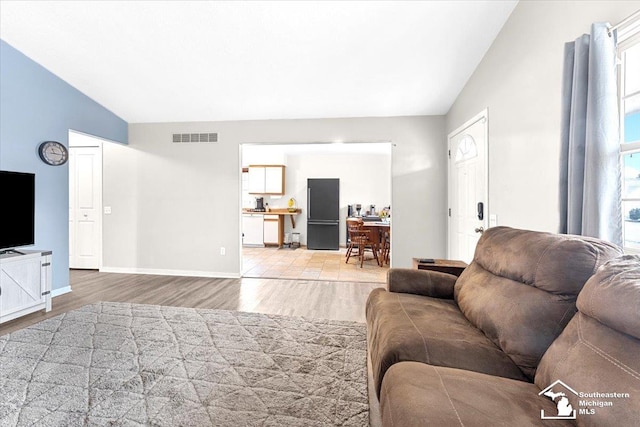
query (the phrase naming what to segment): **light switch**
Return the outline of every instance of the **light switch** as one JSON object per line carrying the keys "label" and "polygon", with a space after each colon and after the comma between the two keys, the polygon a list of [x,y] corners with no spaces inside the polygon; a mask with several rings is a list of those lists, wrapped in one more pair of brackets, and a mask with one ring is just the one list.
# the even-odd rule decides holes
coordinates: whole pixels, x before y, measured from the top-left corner
{"label": "light switch", "polygon": [[104,209],[104,214],[107,215],[111,214],[112,212],[111,207],[109,206],[105,206]]}

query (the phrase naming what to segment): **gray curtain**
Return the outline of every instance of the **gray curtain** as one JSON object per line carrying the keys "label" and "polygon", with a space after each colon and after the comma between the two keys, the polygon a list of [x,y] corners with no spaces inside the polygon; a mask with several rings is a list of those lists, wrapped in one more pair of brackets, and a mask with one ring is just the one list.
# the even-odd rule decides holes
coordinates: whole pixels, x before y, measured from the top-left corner
{"label": "gray curtain", "polygon": [[560,177],[560,232],[597,237],[622,246],[622,232],[619,129],[616,62],[615,50],[616,46],[615,34],[609,37],[606,23],[593,23],[590,35],[584,35],[565,45],[564,66],[562,90],[561,154]]}

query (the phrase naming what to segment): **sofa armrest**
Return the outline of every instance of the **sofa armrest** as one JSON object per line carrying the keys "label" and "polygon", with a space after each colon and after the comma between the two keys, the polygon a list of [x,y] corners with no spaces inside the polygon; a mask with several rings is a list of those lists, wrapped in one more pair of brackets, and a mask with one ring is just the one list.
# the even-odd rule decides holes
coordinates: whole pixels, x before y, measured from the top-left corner
{"label": "sofa armrest", "polygon": [[405,268],[392,268],[388,271],[387,282],[387,288],[389,292],[407,293],[432,297],[436,298],[453,299],[454,295],[454,286],[458,277],[451,274],[427,270],[420,270]]}

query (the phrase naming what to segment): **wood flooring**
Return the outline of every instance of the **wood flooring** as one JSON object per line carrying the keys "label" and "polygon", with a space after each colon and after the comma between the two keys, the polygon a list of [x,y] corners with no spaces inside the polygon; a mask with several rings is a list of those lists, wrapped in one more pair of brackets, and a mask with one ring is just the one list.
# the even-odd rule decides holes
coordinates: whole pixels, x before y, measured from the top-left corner
{"label": "wood flooring", "polygon": [[[230,279],[103,273],[93,270],[70,270],[71,292],[54,298],[51,312],[38,311],[0,325],[0,336],[16,331],[38,322],[85,305],[100,301],[125,302],[186,307],[237,310],[243,311],[365,322],[365,302],[371,290],[385,285],[378,282],[296,280],[252,278]],[[368,360],[368,383],[370,406],[370,427],[381,427],[379,404],[373,386],[371,367]]]}
{"label": "wood flooring", "polygon": [[365,322],[365,302],[371,290],[385,285],[381,283],[250,278],[230,279],[103,273],[92,270],[70,270],[70,279],[72,292],[53,298],[52,310],[48,313],[40,311],[0,325],[0,336],[12,332],[53,316],[99,301],[126,302],[186,307],[237,310],[244,311]]}

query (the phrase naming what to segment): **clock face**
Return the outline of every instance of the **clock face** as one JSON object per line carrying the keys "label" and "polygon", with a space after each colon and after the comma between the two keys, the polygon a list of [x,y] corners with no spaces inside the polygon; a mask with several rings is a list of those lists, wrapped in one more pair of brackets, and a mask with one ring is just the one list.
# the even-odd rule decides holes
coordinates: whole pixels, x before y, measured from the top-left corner
{"label": "clock face", "polygon": [[39,145],[39,150],[38,150],[40,158],[46,163],[50,165],[57,166],[62,165],[66,163],[68,159],[68,151],[66,147],[62,144],[56,141],[46,141]]}

